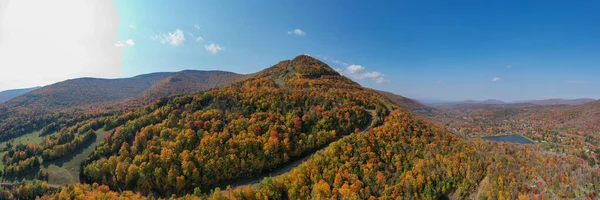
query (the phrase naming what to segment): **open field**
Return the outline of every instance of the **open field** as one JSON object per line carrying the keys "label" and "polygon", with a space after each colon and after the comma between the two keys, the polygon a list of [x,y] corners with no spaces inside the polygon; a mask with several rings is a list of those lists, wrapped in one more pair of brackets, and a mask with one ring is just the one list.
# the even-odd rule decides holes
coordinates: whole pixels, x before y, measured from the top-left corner
{"label": "open field", "polygon": [[112,132],[112,130],[109,131],[99,130],[96,132],[97,136],[95,141],[90,143],[86,148],[80,149],[76,151],[73,155],[62,158],[43,165],[43,170],[49,173],[49,178],[48,183],[58,185],[64,185],[72,183],[79,183],[79,171],[80,163],[86,159],[94,150],[98,144],[104,141],[108,133]]}
{"label": "open field", "polygon": [[[43,164],[41,168],[44,171],[48,172],[49,176],[48,182],[51,184],[60,185],[65,185],[71,183],[75,183],[79,182],[79,164],[83,161],[93,152],[97,145],[105,140],[106,135],[112,131],[96,130],[97,138],[92,142],[91,142],[84,148],[77,150],[73,155],[69,156]],[[40,143],[44,137],[39,136],[39,131],[31,133],[10,140],[14,145],[19,144],[23,144],[28,142],[33,143]],[[0,148],[6,147],[7,141],[0,143]],[[0,169],[4,170],[4,163],[0,161]],[[0,154],[0,159],[7,152],[3,150]]]}

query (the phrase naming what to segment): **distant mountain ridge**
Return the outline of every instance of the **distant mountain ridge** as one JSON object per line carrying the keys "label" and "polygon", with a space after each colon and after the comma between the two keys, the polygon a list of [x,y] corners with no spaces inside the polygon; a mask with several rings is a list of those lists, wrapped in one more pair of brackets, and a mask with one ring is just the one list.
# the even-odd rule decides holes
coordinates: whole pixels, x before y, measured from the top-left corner
{"label": "distant mountain ridge", "polygon": [[72,79],[46,86],[12,99],[0,106],[7,108],[20,108],[28,110],[58,110],[76,108],[82,108],[92,106],[102,106],[121,103],[138,104],[146,104],[164,97],[179,94],[189,93],[227,85],[239,80],[243,80],[248,75],[242,75],[230,72],[214,71],[185,70],[180,72],[160,72],[140,75],[128,78],[111,79],[89,78],[82,78]]}
{"label": "distant mountain ridge", "polygon": [[588,103],[596,101],[595,99],[587,98],[581,98],[577,99],[553,99],[541,100],[537,100],[526,102],[529,103],[539,105],[579,105]]}
{"label": "distant mountain ridge", "polygon": [[87,78],[82,78],[72,79],[46,86],[24,95],[22,95],[5,103],[6,106],[13,107],[21,107],[31,109],[60,109],[115,102],[137,96],[158,82],[168,77],[172,73],[152,73],[129,78],[113,79]]}
{"label": "distant mountain ridge", "polygon": [[524,104],[543,105],[579,105],[586,104],[591,102],[598,101],[590,98],[579,98],[577,99],[553,99],[537,100],[521,101],[507,102],[499,100],[493,99],[489,99],[481,101],[471,100],[457,101],[453,102],[449,101],[446,102],[442,101],[427,103],[425,104],[434,106],[447,105],[467,105],[471,104],[492,105]]}
{"label": "distant mountain ridge", "polygon": [[187,94],[200,91],[201,90],[205,90],[222,87],[226,86],[235,82],[244,80],[250,75],[244,75],[223,71],[207,71],[185,70],[184,71],[173,73],[168,77],[158,82],[138,96],[128,101],[129,102],[144,102],[149,103],[158,99],[178,94]]}
{"label": "distant mountain ridge", "polygon": [[18,96],[29,92],[40,88],[39,86],[37,87],[28,88],[20,89],[16,89],[8,90],[0,92],[0,103],[2,103],[10,100]]}
{"label": "distant mountain ridge", "polygon": [[429,103],[429,105],[456,105],[475,104],[495,104],[493,105],[502,104],[506,104],[508,103],[500,100],[492,99],[486,99],[488,100],[479,101],[473,100],[455,101],[445,101],[447,102],[441,101],[439,102]]}

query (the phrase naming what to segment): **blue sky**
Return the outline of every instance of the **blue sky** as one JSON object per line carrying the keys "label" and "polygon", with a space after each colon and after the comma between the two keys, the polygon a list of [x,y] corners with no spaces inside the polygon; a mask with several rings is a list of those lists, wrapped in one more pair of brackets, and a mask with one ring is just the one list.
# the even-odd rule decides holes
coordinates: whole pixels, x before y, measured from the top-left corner
{"label": "blue sky", "polygon": [[412,98],[445,100],[486,99],[497,99],[509,101],[554,98],[578,98],[583,97],[600,98],[600,33],[600,2],[596,1],[323,1],[316,0],[294,1],[263,0],[259,1],[200,1],[116,0],[114,3],[120,20],[114,45],[123,52],[121,68],[106,77],[126,77],[158,71],[178,71],[186,69],[231,71],[239,73],[252,73],[300,54],[308,54],[325,62],[365,86],[389,91]]}

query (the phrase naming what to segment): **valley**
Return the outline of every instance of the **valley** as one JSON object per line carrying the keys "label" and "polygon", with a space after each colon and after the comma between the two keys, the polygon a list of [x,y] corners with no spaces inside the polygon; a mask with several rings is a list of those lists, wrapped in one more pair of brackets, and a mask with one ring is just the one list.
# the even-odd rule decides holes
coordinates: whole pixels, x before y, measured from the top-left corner
{"label": "valley", "polygon": [[491,136],[483,137],[483,139],[491,141],[502,142],[509,142],[523,144],[535,144],[534,142],[527,138],[520,135],[501,135],[497,136]]}

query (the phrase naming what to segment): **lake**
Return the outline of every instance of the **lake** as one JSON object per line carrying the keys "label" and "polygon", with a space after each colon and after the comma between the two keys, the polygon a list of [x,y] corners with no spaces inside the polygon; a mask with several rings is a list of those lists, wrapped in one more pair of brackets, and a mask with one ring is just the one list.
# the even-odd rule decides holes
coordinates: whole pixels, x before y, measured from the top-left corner
{"label": "lake", "polygon": [[526,138],[520,135],[504,135],[502,136],[495,136],[483,137],[483,139],[496,142],[507,142],[525,144],[533,144],[535,143]]}

